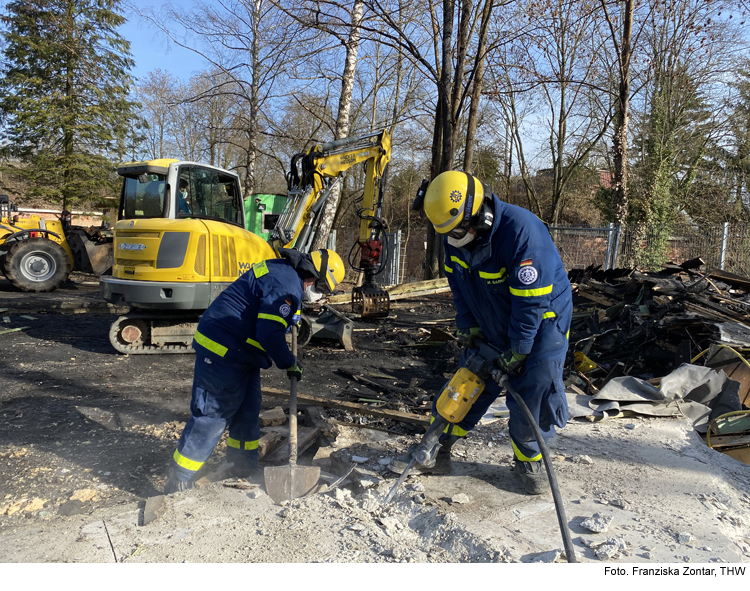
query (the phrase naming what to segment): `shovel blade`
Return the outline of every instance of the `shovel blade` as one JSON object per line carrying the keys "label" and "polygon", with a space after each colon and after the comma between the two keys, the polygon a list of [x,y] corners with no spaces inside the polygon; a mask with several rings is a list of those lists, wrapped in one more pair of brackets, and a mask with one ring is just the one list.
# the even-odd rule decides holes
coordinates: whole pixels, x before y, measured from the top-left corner
{"label": "shovel blade", "polygon": [[264,474],[266,492],[275,504],[301,497],[310,493],[318,483],[320,476],[320,467],[301,466],[288,464],[281,466],[265,467]]}

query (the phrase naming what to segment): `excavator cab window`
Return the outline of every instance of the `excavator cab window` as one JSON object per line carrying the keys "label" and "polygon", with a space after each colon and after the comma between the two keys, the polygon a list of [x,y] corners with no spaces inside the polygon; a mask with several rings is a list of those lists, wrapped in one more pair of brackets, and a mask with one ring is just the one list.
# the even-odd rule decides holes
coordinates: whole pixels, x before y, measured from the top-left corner
{"label": "excavator cab window", "polygon": [[165,200],[166,184],[165,175],[157,174],[142,174],[137,177],[127,177],[123,185],[121,213],[121,219],[146,218],[163,217],[166,204]]}
{"label": "excavator cab window", "polygon": [[244,213],[239,207],[240,203],[240,196],[237,188],[236,177],[229,176],[214,170],[197,167],[182,167],[180,171],[180,182],[187,181],[192,213],[185,217],[202,217],[220,220],[235,224],[242,225]]}

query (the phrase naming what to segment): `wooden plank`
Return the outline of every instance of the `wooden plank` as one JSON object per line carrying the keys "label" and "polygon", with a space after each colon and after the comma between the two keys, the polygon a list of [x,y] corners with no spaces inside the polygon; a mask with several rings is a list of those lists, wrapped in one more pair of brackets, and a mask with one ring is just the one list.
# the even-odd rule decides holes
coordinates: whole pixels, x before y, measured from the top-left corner
{"label": "wooden plank", "polygon": [[272,431],[265,434],[260,438],[258,447],[259,449],[259,459],[262,459],[276,448],[284,437],[281,432],[276,431]]}
{"label": "wooden plank", "polygon": [[389,296],[393,299],[394,296],[401,296],[444,288],[449,288],[447,277],[438,279],[416,282],[406,283],[395,286],[388,290]]}
{"label": "wooden plank", "polygon": [[581,285],[577,295],[581,295],[580,296],[592,301],[603,305],[609,307],[613,306],[616,302],[610,298],[604,296],[598,293],[592,291],[590,292],[582,287]]}
{"label": "wooden plank", "polygon": [[615,298],[618,300],[624,300],[624,295],[621,290],[614,287],[610,286],[605,283],[592,279],[588,279],[585,285],[599,292]]}
{"label": "wooden plank", "polygon": [[746,434],[742,435],[711,435],[710,442],[712,448],[731,447],[736,447],[750,445],[750,434]]}
{"label": "wooden plank", "polygon": [[708,274],[710,277],[718,279],[726,283],[744,290],[746,291],[750,291],[750,279],[718,269],[711,269]]}
{"label": "wooden plank", "polygon": [[[389,299],[392,301],[450,291],[446,278],[401,284],[388,289]],[[352,297],[351,293],[333,295],[325,302],[330,305],[346,304],[351,302]]]}
{"label": "wooden plank", "polygon": [[[429,425],[430,421],[429,416],[425,416],[413,413],[384,409],[371,408],[351,402],[337,401],[325,398],[301,393],[299,391],[297,396],[300,403],[322,406],[326,408],[334,408],[347,410],[358,414],[380,418],[384,418],[419,425]],[[265,395],[285,398],[289,399],[289,391],[273,388],[262,388],[262,394]]]}
{"label": "wooden plank", "polygon": [[[299,427],[298,432],[297,450],[300,455],[315,443],[321,433],[320,429],[307,427]],[[279,446],[264,457],[264,463],[271,464],[282,464],[289,461],[289,445],[287,440],[282,442]]]}

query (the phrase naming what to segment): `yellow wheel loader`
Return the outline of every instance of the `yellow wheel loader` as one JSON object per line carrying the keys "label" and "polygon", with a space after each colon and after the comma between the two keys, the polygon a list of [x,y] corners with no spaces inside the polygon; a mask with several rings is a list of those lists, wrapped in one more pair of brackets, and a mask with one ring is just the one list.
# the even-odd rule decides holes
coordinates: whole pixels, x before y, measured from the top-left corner
{"label": "yellow wheel loader", "polygon": [[39,215],[19,213],[6,195],[0,195],[0,268],[8,279],[19,289],[30,292],[48,292],[54,290],[67,280],[72,269],[100,275],[108,271],[112,264],[112,249],[104,227],[90,233],[83,228],[71,226],[69,212],[63,212],[58,220],[46,220]]}
{"label": "yellow wheel loader", "polygon": [[[131,305],[131,312],[117,319],[110,329],[110,341],[118,352],[134,354],[186,353],[192,351],[191,343],[200,315],[220,293],[256,262],[277,257],[279,248],[295,248],[308,253],[320,221],[320,213],[333,185],[347,169],[359,163],[365,163],[367,176],[364,203],[371,203],[369,211],[380,210],[375,204],[376,191],[381,193],[377,204],[382,203],[382,185],[378,182],[390,157],[390,140],[386,130],[379,133],[314,146],[308,153],[295,155],[288,178],[289,196],[268,241],[247,230],[239,177],[234,173],[204,164],[168,159],[121,164],[117,171],[123,178],[118,220],[114,229],[114,263],[112,276],[101,277],[100,293],[108,302]],[[304,316],[299,341],[302,346],[313,335],[339,340],[347,349],[351,348],[351,321],[330,309],[327,317],[312,321]],[[369,229],[374,215],[361,222]],[[302,178],[297,171],[298,160],[302,161]]]}

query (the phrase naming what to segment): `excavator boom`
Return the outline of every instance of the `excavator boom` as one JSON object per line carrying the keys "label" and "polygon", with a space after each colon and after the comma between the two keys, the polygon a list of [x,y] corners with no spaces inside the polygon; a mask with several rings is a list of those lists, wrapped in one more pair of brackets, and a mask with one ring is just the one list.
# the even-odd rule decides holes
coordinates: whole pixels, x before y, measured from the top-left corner
{"label": "excavator boom", "polygon": [[272,242],[277,253],[279,248],[294,248],[308,253],[319,229],[323,208],[331,192],[347,170],[358,164],[365,164],[365,184],[363,196],[356,206],[360,219],[358,240],[355,245],[359,250],[359,266],[354,263],[353,248],[348,261],[353,268],[364,273],[363,286],[354,288],[352,295],[353,310],[365,317],[387,317],[389,310],[389,295],[374,283],[374,277],[382,270],[387,258],[381,238],[386,226],[381,216],[386,170],[391,157],[390,135],[386,129],[375,133],[315,145],[306,153],[297,154],[293,157],[287,178],[289,200],[272,235]]}

